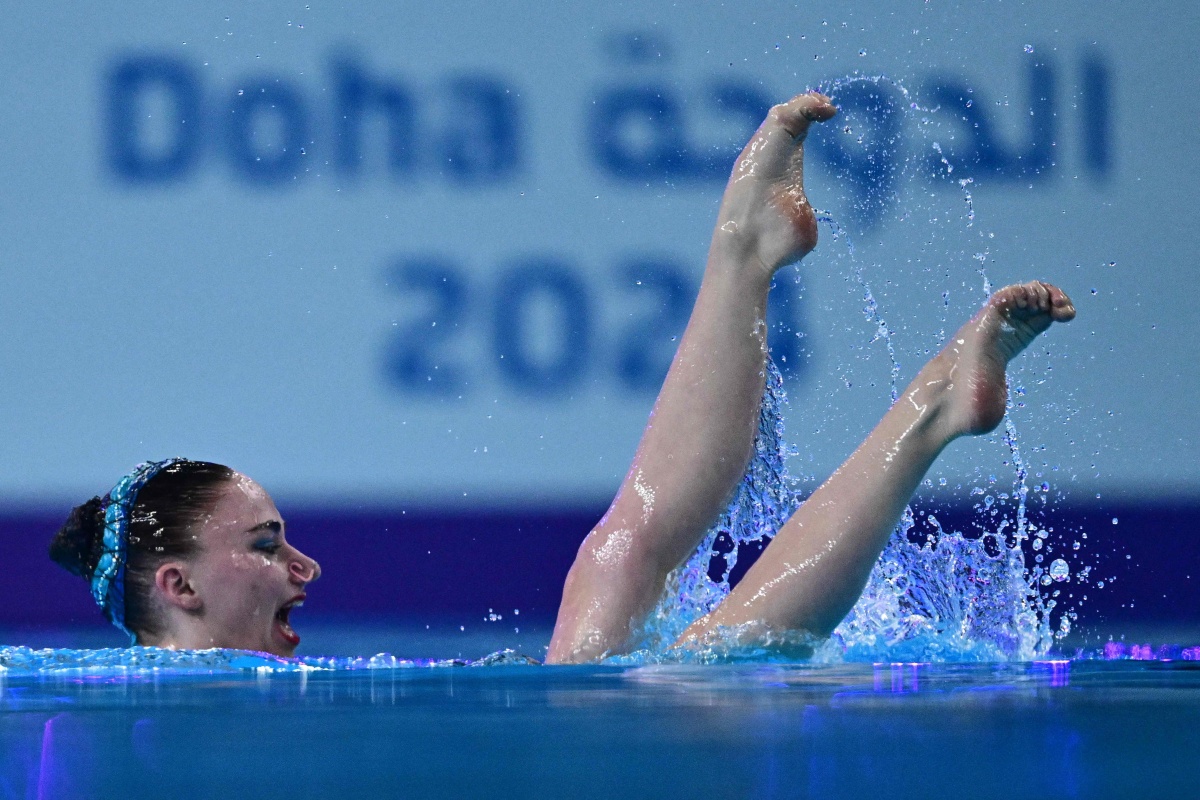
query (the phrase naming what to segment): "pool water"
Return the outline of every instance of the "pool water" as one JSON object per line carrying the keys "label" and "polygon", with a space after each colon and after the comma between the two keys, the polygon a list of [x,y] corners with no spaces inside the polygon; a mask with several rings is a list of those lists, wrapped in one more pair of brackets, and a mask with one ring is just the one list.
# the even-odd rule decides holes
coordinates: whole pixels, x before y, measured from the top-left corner
{"label": "pool water", "polygon": [[363,663],[329,670],[236,654],[219,654],[186,670],[67,664],[57,670],[11,668],[0,675],[0,798],[117,797],[506,797],[932,797],[1095,797],[1186,796],[1196,793],[1200,747],[1200,662],[1182,660],[1048,661],[1006,664],[801,664],[542,667],[503,657],[493,666]]}

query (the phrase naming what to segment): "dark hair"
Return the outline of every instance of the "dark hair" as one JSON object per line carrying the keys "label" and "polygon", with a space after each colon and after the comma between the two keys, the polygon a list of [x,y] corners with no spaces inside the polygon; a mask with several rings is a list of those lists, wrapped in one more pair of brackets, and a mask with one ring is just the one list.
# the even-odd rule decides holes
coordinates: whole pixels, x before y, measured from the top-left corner
{"label": "dark hair", "polygon": [[[144,635],[156,636],[161,633],[161,621],[150,601],[158,567],[166,561],[187,558],[200,548],[195,533],[203,519],[210,514],[222,489],[235,478],[236,473],[228,467],[210,462],[181,460],[161,470],[138,491],[130,518],[124,586],[125,626],[142,640]],[[50,558],[68,571],[90,582],[102,552],[105,523],[101,497],[95,497],[73,510],[50,544]],[[105,608],[105,616],[112,622],[110,609]]]}

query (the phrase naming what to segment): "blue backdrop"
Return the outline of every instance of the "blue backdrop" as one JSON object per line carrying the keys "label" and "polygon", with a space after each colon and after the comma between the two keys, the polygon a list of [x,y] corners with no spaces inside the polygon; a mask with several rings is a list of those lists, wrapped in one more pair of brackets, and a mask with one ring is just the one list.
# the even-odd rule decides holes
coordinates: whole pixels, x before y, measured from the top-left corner
{"label": "blue backdrop", "polygon": [[[1190,409],[1200,385],[1191,350],[1196,314],[1188,289],[1200,235],[1191,223],[1198,172],[1190,107],[1199,12],[1186,3],[927,3],[807,5],[639,2],[570,8],[551,3],[122,4],[115,9],[57,0],[7,9],[0,50],[2,233],[0,510],[16,562],[0,580],[0,626],[76,620],[87,597],[44,562],[44,543],[70,506],[103,492],[137,461],[179,454],[225,462],[261,481],[277,498],[295,532],[325,563],[328,613],[482,613],[495,604],[551,615],[570,556],[619,483],[691,306],[721,188],[735,153],[772,103],[815,85],[832,92],[843,113],[811,140],[810,197],[832,220],[816,253],[780,279],[772,297],[772,349],[788,380],[794,471],[811,484],[835,467],[886,408],[894,365],[864,298],[876,300],[904,381],[995,285],[1036,276],[1058,282],[1075,297],[1080,317],[1026,354],[1014,375],[1016,423],[1033,482],[1046,484],[1061,531],[1090,531],[1091,559],[1127,561],[1129,593],[1103,592],[1114,614],[1125,604],[1160,617],[1196,603],[1193,510],[1200,495],[1200,420]],[[1008,449],[995,438],[955,446],[922,491],[933,502],[970,514],[972,486],[1012,480]],[[372,589],[348,578],[362,562],[396,566]]]}

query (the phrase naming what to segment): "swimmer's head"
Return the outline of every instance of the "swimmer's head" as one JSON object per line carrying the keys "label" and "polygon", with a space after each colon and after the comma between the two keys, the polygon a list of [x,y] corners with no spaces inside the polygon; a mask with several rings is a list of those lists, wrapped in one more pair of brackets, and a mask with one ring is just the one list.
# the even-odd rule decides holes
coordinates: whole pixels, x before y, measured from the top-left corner
{"label": "swimmer's head", "polygon": [[[177,459],[162,465],[137,489],[128,505],[123,547],[123,572],[114,571],[104,553],[111,552],[114,526],[124,496],[120,484],[104,498],[97,497],[75,509],[50,546],[51,558],[74,574],[85,577],[99,596],[106,618],[132,634],[138,644],[181,648],[234,647],[291,656],[300,640],[289,624],[290,610],[304,600],[304,587],[321,574],[316,562],[286,543],[282,519],[269,495],[254,481],[222,465]],[[106,509],[110,542],[105,541]],[[113,577],[111,591],[104,577]]]}

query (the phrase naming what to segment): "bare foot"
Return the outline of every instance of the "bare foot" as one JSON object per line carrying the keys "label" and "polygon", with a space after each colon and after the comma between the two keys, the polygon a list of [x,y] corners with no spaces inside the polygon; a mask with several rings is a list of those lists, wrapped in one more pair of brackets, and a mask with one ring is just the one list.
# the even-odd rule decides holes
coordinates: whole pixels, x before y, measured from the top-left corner
{"label": "bare foot", "polygon": [[948,440],[958,436],[986,433],[996,428],[1004,416],[1007,399],[1006,365],[1054,322],[1067,322],[1074,318],[1076,311],[1070,299],[1059,287],[1039,281],[1008,286],[995,292],[970,322],[963,326],[930,366],[943,373],[947,391],[943,417]]}
{"label": "bare foot", "polygon": [[749,248],[749,253],[770,273],[803,257],[816,246],[817,226],[814,212],[806,197],[803,186],[803,143],[811,122],[828,120],[837,113],[828,97],[811,91],[774,107],[739,156],[725,191],[715,235]]}

